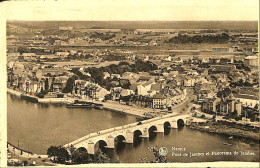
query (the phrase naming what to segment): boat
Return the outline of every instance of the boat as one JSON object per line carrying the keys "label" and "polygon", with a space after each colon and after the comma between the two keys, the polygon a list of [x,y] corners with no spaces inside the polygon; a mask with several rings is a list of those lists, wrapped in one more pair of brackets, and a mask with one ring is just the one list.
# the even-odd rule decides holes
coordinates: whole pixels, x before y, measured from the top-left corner
{"label": "boat", "polygon": [[233,136],[230,136],[229,139],[233,139]]}
{"label": "boat", "polygon": [[22,95],[21,93],[21,98],[25,99],[32,102],[38,102],[38,97],[37,97],[33,95],[23,93]]}
{"label": "boat", "polygon": [[92,103],[90,102],[79,101],[75,100],[74,103],[67,103],[66,107],[69,108],[88,108],[92,107]]}

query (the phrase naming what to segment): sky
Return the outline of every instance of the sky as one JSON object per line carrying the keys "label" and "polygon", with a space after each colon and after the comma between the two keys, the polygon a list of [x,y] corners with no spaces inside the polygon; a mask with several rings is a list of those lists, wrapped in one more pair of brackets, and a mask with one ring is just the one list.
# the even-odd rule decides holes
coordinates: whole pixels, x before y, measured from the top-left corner
{"label": "sky", "polygon": [[0,5],[2,13],[1,16],[8,20],[30,20],[34,21],[39,20],[78,20],[101,21],[170,21],[257,21],[259,16],[259,0],[30,0],[26,0],[24,1],[12,1],[2,2]]}

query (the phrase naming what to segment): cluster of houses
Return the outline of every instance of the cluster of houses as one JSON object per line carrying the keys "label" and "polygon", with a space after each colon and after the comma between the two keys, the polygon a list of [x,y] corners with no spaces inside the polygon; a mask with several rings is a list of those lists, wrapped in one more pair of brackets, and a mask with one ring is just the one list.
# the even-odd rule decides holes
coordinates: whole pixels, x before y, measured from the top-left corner
{"label": "cluster of houses", "polygon": [[[187,59],[169,56],[160,58],[162,61],[152,60],[148,56],[144,57],[143,61],[153,61],[160,68],[150,72],[126,72],[122,74],[111,74],[107,72],[102,73],[104,80],[108,78],[115,79],[111,81],[112,86],[110,90],[90,81],[80,80],[75,80],[73,87],[73,91],[65,96],[72,94],[83,97],[87,97],[98,100],[110,99],[114,101],[120,100],[127,96],[134,100],[134,97],[143,97],[144,101],[149,100],[148,106],[152,108],[165,108],[173,106],[179,103],[185,99],[187,94],[187,88],[193,88],[199,86],[206,89],[201,89],[197,96],[197,101],[201,104],[202,110],[225,113],[234,112],[241,113],[241,106],[245,106],[245,102],[251,102],[251,100],[245,99],[245,95],[235,94],[227,98],[218,98],[216,95],[221,89],[229,87],[232,82],[247,82],[251,83],[253,88],[259,87],[258,78],[259,76],[257,72],[259,66],[258,59],[258,55],[248,56],[241,60],[243,65],[250,68],[250,70],[238,69],[235,62],[236,56],[230,57],[225,55],[218,58],[209,58],[194,56]],[[43,90],[47,90],[51,92],[61,93],[66,86],[68,79],[75,75],[68,66],[59,67],[35,62],[27,62],[18,60],[14,62],[10,61],[7,65],[8,69],[8,86],[20,91],[33,94],[41,92]],[[64,57],[74,53],[70,52],[56,52],[55,56],[60,57]],[[22,56],[26,59],[34,58],[37,56],[33,53],[23,53]],[[251,96],[253,105],[249,104],[247,106],[254,108],[258,103],[255,101],[260,99]],[[90,76],[90,74],[84,72],[84,68],[79,68],[83,74]],[[200,66],[207,63],[208,67]],[[130,85],[126,88],[121,86],[126,85]],[[13,56],[18,56],[18,54],[13,54]]]}

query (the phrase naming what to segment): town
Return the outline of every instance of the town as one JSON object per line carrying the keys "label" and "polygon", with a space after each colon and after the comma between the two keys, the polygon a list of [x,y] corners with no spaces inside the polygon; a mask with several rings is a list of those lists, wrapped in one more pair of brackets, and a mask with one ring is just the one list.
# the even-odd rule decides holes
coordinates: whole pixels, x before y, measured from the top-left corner
{"label": "town", "polygon": [[49,28],[10,22],[7,25],[7,82],[8,92],[12,94],[18,94],[30,100],[35,100],[39,103],[66,103],[76,105],[80,102],[100,104],[109,109],[128,113],[149,118],[161,116],[170,113],[189,113],[194,117],[205,119],[217,119],[235,124],[249,125],[255,129],[259,123],[259,71],[258,34],[257,30],[209,29],[132,29],[128,28],[112,29],[105,29],[96,27],[88,28],[81,26],[65,26],[56,25]]}

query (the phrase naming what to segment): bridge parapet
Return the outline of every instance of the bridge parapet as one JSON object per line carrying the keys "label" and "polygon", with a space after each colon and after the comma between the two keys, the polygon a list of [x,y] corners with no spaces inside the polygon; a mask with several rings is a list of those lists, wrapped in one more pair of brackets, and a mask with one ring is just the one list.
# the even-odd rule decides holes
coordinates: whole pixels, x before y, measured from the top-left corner
{"label": "bridge parapet", "polygon": [[187,115],[176,116],[172,114],[169,114],[164,116],[151,119],[142,121],[141,124],[138,122],[133,123],[113,128],[106,129],[96,133],[92,133],[88,135],[78,139],[68,144],[64,145],[64,147],[68,147],[68,146],[72,145],[77,148],[81,147],[85,147],[90,154],[94,154],[94,148],[95,144],[101,140],[105,141],[107,144],[107,148],[114,148],[115,142],[114,142],[116,137],[120,135],[121,135],[125,138],[125,142],[128,143],[133,143],[134,136],[134,132],[138,130],[142,133],[141,137],[149,137],[149,131],[148,131],[150,127],[155,126],[157,130],[155,131],[158,132],[164,132],[164,125],[166,122],[170,123],[170,127],[173,128],[178,128],[178,123],[176,122],[180,119],[182,119],[185,124],[187,119],[187,118],[191,116]]}

